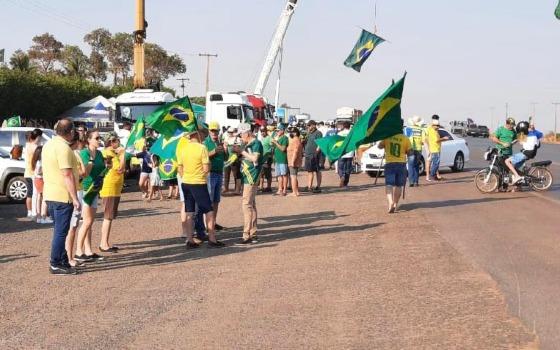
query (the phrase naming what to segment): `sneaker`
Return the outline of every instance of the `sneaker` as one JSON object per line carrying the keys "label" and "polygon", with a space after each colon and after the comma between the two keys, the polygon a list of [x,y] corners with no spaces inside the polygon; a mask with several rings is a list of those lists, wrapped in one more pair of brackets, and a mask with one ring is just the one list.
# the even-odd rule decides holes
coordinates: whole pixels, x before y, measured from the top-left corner
{"label": "sneaker", "polygon": [[42,219],[42,224],[52,224],[54,221],[49,217],[45,217],[47,218]]}
{"label": "sneaker", "polygon": [[102,261],[104,260],[104,256],[99,255],[95,253],[91,254],[93,255],[85,255],[87,258],[92,260],[93,261]]}
{"label": "sneaker", "polygon": [[28,211],[27,214],[27,218],[33,218],[34,216],[32,212],[30,211]]}
{"label": "sneaker", "polygon": [[252,243],[252,239],[246,239],[248,240],[242,239],[239,242],[239,244],[243,245],[247,245]]}
{"label": "sneaker", "polygon": [[90,262],[94,260],[88,256],[84,254],[80,255],[76,255],[73,259],[79,262]]}
{"label": "sneaker", "polygon": [[208,241],[208,248],[222,248],[226,246],[225,243],[222,242],[217,240],[216,242]]}
{"label": "sneaker", "polygon": [[315,187],[312,191],[314,193],[322,193],[322,191],[319,187]]}
{"label": "sneaker", "polygon": [[37,218],[36,221],[37,224],[44,224],[44,219],[42,218]]}
{"label": "sneaker", "polygon": [[76,269],[70,266],[52,266],[51,264],[50,269],[50,273],[56,275],[75,275],[79,272]]}
{"label": "sneaker", "polygon": [[220,231],[225,229],[225,227],[221,226],[223,225],[215,224],[215,230]]}
{"label": "sneaker", "polygon": [[255,238],[250,239],[253,244],[259,243],[259,241],[257,237],[253,237]]}
{"label": "sneaker", "polygon": [[524,178],[520,176],[513,176],[512,179],[512,184],[514,185],[516,184]]}
{"label": "sneaker", "polygon": [[195,249],[200,247],[200,245],[194,242],[187,241],[186,246],[187,249]]}

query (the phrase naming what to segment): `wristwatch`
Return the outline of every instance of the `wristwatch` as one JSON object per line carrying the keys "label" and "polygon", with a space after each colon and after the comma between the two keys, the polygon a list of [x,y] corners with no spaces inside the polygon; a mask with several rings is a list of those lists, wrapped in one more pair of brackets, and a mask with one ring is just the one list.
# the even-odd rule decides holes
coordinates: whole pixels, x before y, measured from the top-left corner
{"label": "wristwatch", "polygon": [[93,163],[94,159],[93,158],[89,158],[89,163]]}

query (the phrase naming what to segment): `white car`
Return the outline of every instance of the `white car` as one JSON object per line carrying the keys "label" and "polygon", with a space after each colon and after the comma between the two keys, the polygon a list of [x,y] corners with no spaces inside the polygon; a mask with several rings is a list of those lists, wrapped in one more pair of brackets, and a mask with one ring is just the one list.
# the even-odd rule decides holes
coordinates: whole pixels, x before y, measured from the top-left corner
{"label": "white car", "polygon": [[[470,152],[466,141],[462,138],[456,135],[452,135],[444,129],[440,128],[439,131],[440,137],[449,137],[448,141],[442,142],[441,156],[440,163],[440,168],[445,167],[450,167],[454,172],[463,171],[465,162],[469,161]],[[378,148],[376,143],[364,152],[361,159],[361,170],[374,178],[378,171],[383,172],[384,168],[384,150]],[[427,157],[427,152],[426,147],[423,147],[420,169],[420,175],[425,171],[425,160]]]}
{"label": "white car", "polygon": [[[35,129],[34,127],[7,127],[5,128],[0,128],[0,149],[8,153],[12,150],[13,146],[18,145],[24,146],[26,142],[26,133],[31,131]],[[55,136],[54,130],[49,129],[38,128],[43,131],[41,142],[42,145]],[[25,158],[25,151],[23,155]]]}
{"label": "white car", "polygon": [[0,148],[0,195],[5,195],[12,201],[22,202],[26,199],[28,191],[27,182],[23,176],[25,171],[25,162],[22,160],[15,160],[10,158],[10,154]]}

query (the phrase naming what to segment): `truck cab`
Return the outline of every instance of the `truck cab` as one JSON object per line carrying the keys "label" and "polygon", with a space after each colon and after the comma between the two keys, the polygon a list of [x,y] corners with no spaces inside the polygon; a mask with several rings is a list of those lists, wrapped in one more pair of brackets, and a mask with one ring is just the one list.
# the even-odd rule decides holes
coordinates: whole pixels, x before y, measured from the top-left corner
{"label": "truck cab", "polygon": [[139,117],[147,117],[156,109],[162,105],[175,101],[176,99],[170,92],[156,92],[151,89],[137,89],[133,91],[119,95],[116,99],[115,122],[121,124],[125,121],[128,121],[132,123]]}
{"label": "truck cab", "polygon": [[231,127],[237,128],[239,124],[245,122],[250,123],[254,123],[254,108],[246,95],[239,93],[230,93],[208,92],[206,99],[206,124],[216,120],[221,126],[226,128]]}

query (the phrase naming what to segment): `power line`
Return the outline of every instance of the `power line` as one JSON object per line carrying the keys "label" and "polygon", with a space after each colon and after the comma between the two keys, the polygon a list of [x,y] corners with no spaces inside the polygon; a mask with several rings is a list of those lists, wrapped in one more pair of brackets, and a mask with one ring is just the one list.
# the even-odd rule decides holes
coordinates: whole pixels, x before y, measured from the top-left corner
{"label": "power line", "polygon": [[[34,13],[41,16],[45,16],[56,21],[81,30],[88,31],[90,28],[83,27],[82,25],[67,20],[59,16],[41,9],[38,7],[30,3],[26,3],[15,0],[6,0],[13,5],[19,6],[21,8]],[[31,5],[31,7],[28,6]]]}

